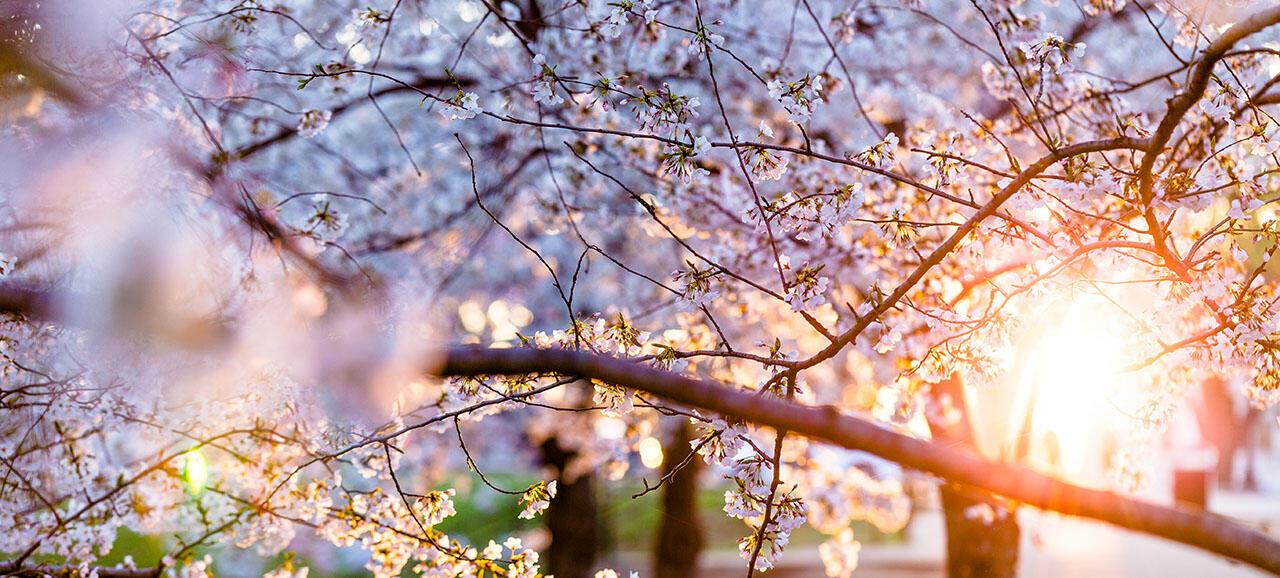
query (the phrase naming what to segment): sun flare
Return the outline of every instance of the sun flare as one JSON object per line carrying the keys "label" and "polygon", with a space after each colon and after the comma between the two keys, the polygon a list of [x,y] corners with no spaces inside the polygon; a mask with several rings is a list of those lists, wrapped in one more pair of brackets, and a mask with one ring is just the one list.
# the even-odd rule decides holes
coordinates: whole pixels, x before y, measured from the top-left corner
{"label": "sun flare", "polygon": [[1116,411],[1112,403],[1122,376],[1125,346],[1114,316],[1099,298],[1078,297],[1072,300],[1056,324],[1044,331],[1034,348],[1023,374],[1023,384],[1029,391],[1030,419],[1028,459],[1033,463],[1066,477],[1083,481],[1099,473],[1104,462],[1102,450],[1110,421]]}

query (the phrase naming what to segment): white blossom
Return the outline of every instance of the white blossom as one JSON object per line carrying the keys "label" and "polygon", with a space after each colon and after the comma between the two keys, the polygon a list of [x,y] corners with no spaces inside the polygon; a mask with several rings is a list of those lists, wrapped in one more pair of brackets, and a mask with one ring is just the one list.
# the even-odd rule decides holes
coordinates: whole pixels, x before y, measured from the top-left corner
{"label": "white blossom", "polygon": [[449,120],[460,120],[471,119],[483,111],[479,104],[479,98],[477,94],[473,92],[468,92],[458,91],[456,95],[444,103],[445,105],[439,111],[442,116]]}
{"label": "white blossom", "polygon": [[307,110],[302,116],[297,128],[299,135],[305,138],[313,138],[321,132],[327,127],[332,116],[332,112],[328,110]]}
{"label": "white blossom", "polygon": [[546,510],[557,493],[557,482],[553,480],[549,482],[539,482],[531,486],[521,495],[520,502],[525,506],[519,515],[520,519],[531,519]]}

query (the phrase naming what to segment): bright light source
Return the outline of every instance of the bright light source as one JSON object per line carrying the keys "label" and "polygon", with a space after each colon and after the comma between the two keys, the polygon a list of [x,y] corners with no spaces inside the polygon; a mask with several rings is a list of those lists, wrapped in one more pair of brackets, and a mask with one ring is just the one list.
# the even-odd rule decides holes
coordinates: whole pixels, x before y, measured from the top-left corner
{"label": "bright light source", "polygon": [[339,42],[345,45],[350,46],[359,41],[359,35],[354,26],[349,24],[336,34],[335,35],[335,39]]}
{"label": "bright light source", "polygon": [[511,309],[511,323],[520,328],[526,327],[532,322],[533,318],[532,312],[522,305],[516,304]]}
{"label": "bright light source", "polygon": [[502,48],[512,45],[516,41],[516,37],[508,31],[503,31],[502,33],[489,35],[486,40],[489,45],[498,48]]}
{"label": "bright light source", "polygon": [[681,329],[668,329],[663,332],[663,338],[669,341],[678,343],[687,340],[689,337],[688,331]]}
{"label": "bright light source", "polygon": [[1031,461],[1045,466],[1068,478],[1080,481],[1103,463],[1101,450],[1105,445],[1106,422],[1103,418],[1111,413],[1110,397],[1115,393],[1124,359],[1124,345],[1116,319],[1120,312],[1101,299],[1081,296],[1073,300],[1057,325],[1048,329],[1036,346],[1023,377],[1033,390]]}
{"label": "bright light source", "polygon": [[480,18],[484,13],[476,2],[465,1],[458,4],[457,11],[460,18],[465,22],[469,23],[474,22]]}
{"label": "bright light source", "polygon": [[304,316],[310,318],[315,318],[324,314],[327,309],[327,298],[321,289],[315,285],[311,284],[305,284],[295,289],[292,296],[293,303],[298,312]]}
{"label": "bright light source", "polygon": [[616,440],[621,439],[625,436],[627,427],[625,422],[620,419],[612,417],[603,417],[595,421],[595,427],[597,435],[604,439]]}
{"label": "bright light source", "polygon": [[348,54],[353,62],[357,64],[366,64],[372,59],[373,55],[371,51],[361,42],[350,47]]}
{"label": "bright light source", "polygon": [[485,312],[478,303],[469,300],[461,304],[458,309],[458,314],[464,328],[468,332],[474,334],[478,334],[483,332],[487,323]]}
{"label": "bright light source", "polygon": [[642,464],[649,469],[656,469],[660,467],[664,460],[663,448],[660,442],[655,438],[651,437],[647,437],[639,443],[638,449]]}
{"label": "bright light source", "polygon": [[199,495],[206,486],[209,476],[208,463],[201,451],[197,448],[183,454],[183,462],[182,477],[192,495]]}
{"label": "bright light source", "polygon": [[507,303],[503,300],[499,299],[491,302],[487,308],[487,316],[489,321],[492,325],[499,326],[508,323],[510,316],[510,309]]}

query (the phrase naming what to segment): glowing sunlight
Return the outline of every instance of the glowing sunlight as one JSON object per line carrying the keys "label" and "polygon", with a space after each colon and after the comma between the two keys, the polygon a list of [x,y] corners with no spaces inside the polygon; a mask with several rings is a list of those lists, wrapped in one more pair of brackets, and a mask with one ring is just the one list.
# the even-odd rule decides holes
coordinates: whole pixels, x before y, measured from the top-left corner
{"label": "glowing sunlight", "polygon": [[1035,465],[1076,481],[1096,480],[1103,468],[1103,455],[1109,423],[1116,413],[1111,401],[1121,377],[1118,371],[1124,364],[1124,346],[1115,323],[1110,321],[1114,308],[1108,311],[1106,304],[1097,298],[1077,297],[1070,304],[1055,325],[1046,329],[1034,349],[1022,375],[1022,384],[1029,393],[1032,410],[1028,458]]}

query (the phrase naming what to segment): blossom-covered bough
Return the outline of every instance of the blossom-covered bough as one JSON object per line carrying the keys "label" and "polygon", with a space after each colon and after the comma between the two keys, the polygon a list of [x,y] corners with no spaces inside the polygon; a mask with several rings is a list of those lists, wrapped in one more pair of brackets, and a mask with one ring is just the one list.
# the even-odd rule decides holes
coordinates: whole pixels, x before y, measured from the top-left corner
{"label": "blossom-covered bough", "polygon": [[[830,536],[818,551],[829,577],[850,576],[857,564],[856,520],[890,533],[905,526],[919,481],[947,480],[978,496],[974,518],[1009,519],[1018,505],[1095,519],[1181,542],[1280,574],[1280,545],[1265,534],[1212,514],[1142,502],[1121,492],[1142,483],[1150,452],[1180,402],[1207,380],[1221,380],[1257,412],[1280,400],[1280,317],[1275,266],[1280,84],[1280,8],[1239,9],[1190,0],[959,0],[919,1],[714,0],[123,0],[90,7],[78,2],[0,3],[0,556],[0,574],[200,577],[215,573],[304,576],[334,549],[358,550],[374,575],[535,577],[543,572],[545,540],[536,533],[475,541],[457,534],[456,498],[474,480],[519,507],[518,518],[551,517],[575,487],[626,477],[640,448],[676,424],[694,428],[689,446],[726,486],[724,513],[745,523],[738,545],[748,574],[773,568],[801,524]],[[1045,333],[1074,319],[1106,342],[1107,401],[1121,413],[1107,482],[1077,480],[1031,457],[1022,441],[977,444],[970,425],[985,396],[1023,395]],[[166,554],[143,563],[109,557],[124,530],[157,538]],[[539,473],[527,487],[508,487],[493,471],[500,462]],[[1084,396],[1094,384],[1069,380],[1065,392],[1032,386],[1030,395]],[[1042,411],[1022,397],[1028,436]],[[256,556],[219,556],[218,545],[253,550]],[[677,467],[637,495],[667,489]],[[902,465],[889,472],[867,454]]]}
{"label": "blossom-covered bough", "polygon": [[810,407],[727,389],[721,386],[617,359],[564,350],[500,350],[461,348],[448,351],[440,373],[447,375],[495,375],[541,373],[569,375],[623,385],[693,407],[811,437],[848,448],[868,451],[925,472],[1004,495],[1023,503],[1051,511],[1092,518],[1203,548],[1274,572],[1280,565],[1280,557],[1268,535],[1218,517],[1154,505],[1115,494],[1071,485],[1027,469],[1008,464],[994,463],[949,447],[912,438],[855,417],[845,416],[834,406]]}

